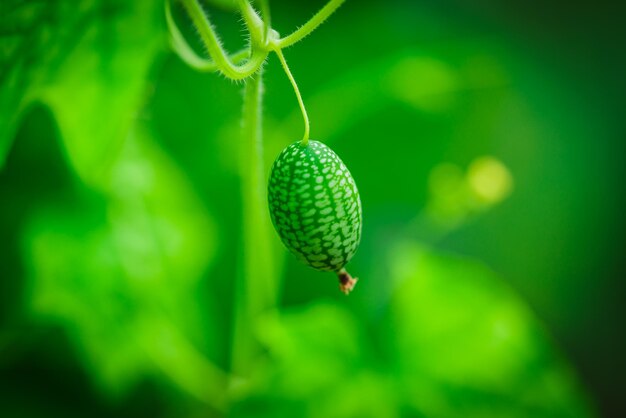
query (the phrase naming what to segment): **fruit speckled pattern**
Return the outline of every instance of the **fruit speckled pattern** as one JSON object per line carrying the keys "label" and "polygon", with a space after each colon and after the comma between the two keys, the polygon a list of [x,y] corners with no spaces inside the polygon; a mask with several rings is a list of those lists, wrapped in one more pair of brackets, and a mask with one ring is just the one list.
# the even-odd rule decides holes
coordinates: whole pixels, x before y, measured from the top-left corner
{"label": "fruit speckled pattern", "polygon": [[285,246],[303,262],[315,269],[323,271],[340,271],[355,253],[360,242],[362,225],[362,212],[360,198],[354,179],[340,158],[328,147],[320,142],[311,140],[303,147],[299,141],[288,146],[278,157],[272,167],[269,180],[268,193],[269,207],[273,224]]}

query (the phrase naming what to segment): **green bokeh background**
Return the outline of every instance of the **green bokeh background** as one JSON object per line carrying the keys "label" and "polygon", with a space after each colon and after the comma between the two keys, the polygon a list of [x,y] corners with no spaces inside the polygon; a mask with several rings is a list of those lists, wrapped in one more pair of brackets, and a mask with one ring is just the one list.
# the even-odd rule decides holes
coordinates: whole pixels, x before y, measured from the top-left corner
{"label": "green bokeh background", "polygon": [[[242,243],[247,213],[242,209],[241,186],[249,151],[242,147],[240,128],[243,86],[217,75],[193,72],[169,49],[161,1],[11,1],[0,4],[0,230],[3,234],[0,279],[0,416],[311,417],[624,417],[625,364],[624,247],[623,199],[626,77],[623,13],[613,2],[375,1],[348,0],[318,31],[284,52],[308,107],[312,137],[331,146],[349,167],[359,186],[364,212],[363,243],[348,268],[361,279],[349,298],[339,293],[334,277],[305,268],[283,249],[274,234],[269,242]],[[266,169],[284,146],[300,138],[302,124],[295,97],[275,55],[264,66],[264,155]],[[237,304],[254,299],[240,295],[245,252],[265,246],[276,250],[277,306],[255,315],[248,325],[250,339],[240,339],[235,331]],[[324,2],[271,1],[274,28],[285,35],[308,19]],[[206,5],[229,51],[243,45],[240,19],[216,1]],[[202,49],[185,16],[177,9],[176,17],[188,39]],[[236,360],[241,353],[249,353],[247,363]]]}

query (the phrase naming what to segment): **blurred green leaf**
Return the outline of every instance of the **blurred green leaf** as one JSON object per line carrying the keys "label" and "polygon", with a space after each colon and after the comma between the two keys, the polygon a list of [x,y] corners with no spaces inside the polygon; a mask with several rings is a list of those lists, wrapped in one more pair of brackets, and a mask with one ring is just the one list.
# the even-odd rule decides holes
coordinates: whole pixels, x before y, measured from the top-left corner
{"label": "blurred green leaf", "polygon": [[279,317],[271,315],[261,322],[257,332],[269,351],[270,360],[264,367],[260,367],[263,377],[251,396],[235,407],[239,415],[267,416],[334,417],[385,417],[394,416],[395,404],[392,379],[368,368],[366,341],[363,335],[362,324],[342,306],[328,302],[319,302],[306,308],[287,311]]}
{"label": "blurred green leaf", "polygon": [[129,130],[139,105],[144,101],[146,75],[159,49],[166,44],[162,22],[162,6],[161,2],[89,1],[65,1],[53,2],[15,2],[4,6],[0,28],[10,34],[3,39],[0,61],[0,162],[3,161],[23,110],[34,101],[41,100],[52,108],[72,163],[82,178],[93,181],[103,173]]}
{"label": "blurred green leaf", "polygon": [[399,379],[398,383],[411,409],[424,416],[505,417],[585,417],[594,415],[573,372],[533,314],[509,287],[482,264],[458,257],[442,255],[412,243],[396,245],[391,253],[391,274],[396,286],[392,301],[388,338],[397,351],[394,367]]}
{"label": "blurred green leaf", "polygon": [[425,416],[430,417],[589,417],[595,415],[586,394],[569,365],[533,314],[516,294],[482,264],[463,258],[440,254],[414,243],[401,243],[393,246],[389,260],[389,277],[395,290],[389,302],[389,314],[381,324],[379,331],[372,331],[373,324],[364,317],[361,321],[344,307],[332,303],[318,302],[307,307],[268,316],[259,326],[259,335],[269,351],[269,361],[259,367],[254,387],[236,407],[241,415],[257,410],[256,416],[288,416],[284,411],[300,416],[361,417]]}
{"label": "blurred green leaf", "polygon": [[30,273],[29,307],[36,315],[59,323],[68,329],[94,376],[111,393],[121,393],[138,378],[155,368],[171,375],[172,379],[186,389],[198,392],[200,387],[210,395],[211,385],[197,380],[196,375],[204,371],[212,385],[220,385],[220,376],[197,354],[193,354],[193,343],[212,328],[200,314],[197,295],[198,285],[207,268],[215,249],[214,225],[185,178],[143,131],[137,130],[129,136],[119,157],[111,166],[109,193],[99,196],[79,183],[76,188],[78,204],[67,207],[41,207],[30,221],[24,236],[24,250]]}
{"label": "blurred green leaf", "polygon": [[49,70],[42,64],[49,60],[50,46],[56,43],[63,43],[61,32],[51,30],[56,15],[54,2],[29,2],[12,0],[0,2],[0,166],[2,166],[11,141],[16,131],[20,116],[23,110],[32,98],[33,91],[37,89]]}
{"label": "blurred green leaf", "polygon": [[330,385],[351,375],[361,361],[359,328],[354,318],[340,306],[319,303],[299,312],[290,312],[280,318],[271,317],[260,326],[259,333],[273,356],[277,359],[280,379],[276,388],[287,394],[297,397],[310,392],[318,392]]}

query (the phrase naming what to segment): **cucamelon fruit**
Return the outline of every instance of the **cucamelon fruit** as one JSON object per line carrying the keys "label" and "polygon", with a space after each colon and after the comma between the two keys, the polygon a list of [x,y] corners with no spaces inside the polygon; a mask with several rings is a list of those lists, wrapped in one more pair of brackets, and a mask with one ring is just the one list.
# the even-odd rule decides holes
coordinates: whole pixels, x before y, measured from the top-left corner
{"label": "cucamelon fruit", "polygon": [[272,166],[268,186],[268,201],[272,222],[283,243],[300,261],[317,270],[337,272],[341,290],[347,294],[353,289],[357,279],[350,276],[344,267],[356,252],[361,238],[362,222],[362,209],[359,195],[354,179],[340,158],[329,147],[317,141],[310,140],[304,145],[299,141],[290,145],[282,151]]}

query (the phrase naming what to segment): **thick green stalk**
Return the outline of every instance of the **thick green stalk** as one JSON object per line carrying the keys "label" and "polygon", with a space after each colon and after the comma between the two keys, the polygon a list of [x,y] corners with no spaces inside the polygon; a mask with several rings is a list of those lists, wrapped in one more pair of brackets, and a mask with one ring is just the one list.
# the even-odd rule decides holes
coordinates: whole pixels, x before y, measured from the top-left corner
{"label": "thick green stalk", "polygon": [[263,314],[272,311],[276,304],[277,288],[276,265],[272,248],[271,228],[267,206],[266,183],[263,159],[262,126],[262,71],[247,79],[245,84],[240,162],[240,167],[243,214],[242,228],[242,256],[236,292],[236,306],[234,338],[232,352],[232,372],[245,378],[249,373],[260,352],[258,344],[254,337],[255,322]]}

